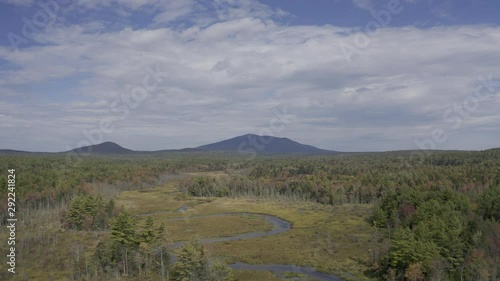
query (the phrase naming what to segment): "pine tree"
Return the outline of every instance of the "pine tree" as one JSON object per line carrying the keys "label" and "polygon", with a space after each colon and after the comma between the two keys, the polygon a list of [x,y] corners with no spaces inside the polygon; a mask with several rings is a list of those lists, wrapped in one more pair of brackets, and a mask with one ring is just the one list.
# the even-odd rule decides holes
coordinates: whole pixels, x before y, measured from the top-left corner
{"label": "pine tree", "polygon": [[135,219],[126,212],[122,210],[118,216],[114,220],[112,226],[111,239],[117,243],[127,247],[134,247],[138,246],[138,241],[135,229]]}
{"label": "pine tree", "polygon": [[201,244],[198,239],[193,239],[192,241],[185,243],[181,249],[173,268],[173,280],[178,281],[232,281],[232,270],[224,264],[219,262],[211,263],[205,249]]}
{"label": "pine tree", "polygon": [[387,217],[383,209],[379,207],[377,207],[374,212],[371,218],[372,224],[374,226],[378,228],[381,228],[386,226],[387,224]]}
{"label": "pine tree", "polygon": [[154,242],[156,239],[156,234],[154,228],[154,222],[152,218],[153,217],[148,216],[146,220],[145,226],[141,234],[141,242],[149,244],[152,242]]}

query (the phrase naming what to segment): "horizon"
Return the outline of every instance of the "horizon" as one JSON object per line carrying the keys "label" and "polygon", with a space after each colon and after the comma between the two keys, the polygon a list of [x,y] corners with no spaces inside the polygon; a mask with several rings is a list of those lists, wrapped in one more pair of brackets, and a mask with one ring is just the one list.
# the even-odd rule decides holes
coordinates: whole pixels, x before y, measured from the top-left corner
{"label": "horizon", "polygon": [[0,148],[25,151],[62,152],[90,144],[110,141],[132,150],[158,150],[191,148],[249,133],[288,138],[297,142],[328,150],[356,152],[378,152],[425,149],[477,151],[500,147],[500,68],[500,19],[496,13],[500,7],[499,2],[468,0],[448,1],[388,0],[303,1],[253,0],[199,0],[79,1],[0,0],[0,111],[2,136]]}
{"label": "horizon", "polygon": [[[281,139],[286,139],[295,142],[295,140],[285,137],[276,137],[263,135],[247,134],[237,136],[227,139],[216,141],[209,143],[205,144],[201,144],[193,147],[171,148],[166,147],[166,148],[154,150],[138,149],[132,149],[122,145],[120,143],[111,141],[106,141],[99,143],[89,145],[93,147],[100,146],[106,144],[110,144],[119,146],[121,148],[128,150],[132,152],[155,152],[170,151],[174,152],[179,151],[186,149],[197,149],[202,146],[209,145],[241,137],[245,137],[251,135],[258,137],[267,138],[269,137]],[[305,143],[296,142],[303,145],[312,146],[319,149],[329,151],[335,153],[376,153],[393,152],[416,151],[423,149],[407,150],[395,150],[373,151],[346,151],[330,150],[319,147]],[[17,150],[8,148],[4,148],[0,147],[0,151],[13,151],[17,152],[38,153],[66,153],[72,151],[78,150],[87,146],[78,147],[71,150],[45,151],[21,150]],[[471,150],[463,149],[465,150],[457,149],[428,149],[428,151],[477,151],[477,152],[495,149],[499,149],[500,147],[494,147],[478,150]],[[200,152],[204,152],[202,149]],[[208,152],[209,150],[205,151]]]}

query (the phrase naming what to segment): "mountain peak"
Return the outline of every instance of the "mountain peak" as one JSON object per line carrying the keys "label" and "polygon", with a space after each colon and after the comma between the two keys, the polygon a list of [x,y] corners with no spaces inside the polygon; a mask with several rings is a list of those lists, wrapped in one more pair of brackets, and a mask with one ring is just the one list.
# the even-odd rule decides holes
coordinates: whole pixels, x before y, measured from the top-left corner
{"label": "mountain peak", "polygon": [[82,152],[91,153],[110,154],[114,154],[129,153],[134,151],[125,148],[113,142],[108,141],[100,144],[87,146],[74,149],[68,152]]}
{"label": "mountain peak", "polygon": [[[103,154],[118,154],[141,153],[149,153],[174,151],[181,152],[191,152],[195,151],[200,152],[206,151],[211,152],[225,152],[248,153],[258,153],[270,155],[279,154],[320,154],[335,153],[336,151],[325,150],[312,146],[299,143],[288,138],[252,134],[250,133],[214,143],[201,146],[196,148],[176,149],[156,151],[134,151],[123,147],[116,143],[108,141],[103,143],[86,146],[63,152],[61,153],[71,153],[86,154],[90,153]],[[0,153],[6,154],[23,153],[28,153],[28,152],[9,150],[0,150]]]}
{"label": "mountain peak", "polygon": [[233,138],[218,142],[197,147],[197,149],[207,151],[243,152],[254,152],[266,154],[315,154],[334,153],[334,151],[325,150],[308,145],[305,145],[289,139],[271,136],[264,136],[253,134],[247,134],[239,136]]}

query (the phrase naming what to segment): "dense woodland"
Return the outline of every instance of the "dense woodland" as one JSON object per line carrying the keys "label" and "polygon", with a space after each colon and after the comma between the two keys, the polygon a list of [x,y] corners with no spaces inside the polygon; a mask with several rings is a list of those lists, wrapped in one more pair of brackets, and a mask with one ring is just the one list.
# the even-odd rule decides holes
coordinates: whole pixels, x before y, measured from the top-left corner
{"label": "dense woodland", "polygon": [[[272,199],[311,201],[323,204],[373,204],[373,214],[370,220],[379,245],[372,251],[372,270],[366,275],[383,280],[500,280],[500,149],[480,152],[420,152],[416,158],[414,152],[367,153],[318,156],[259,157],[251,161],[237,155],[225,154],[196,154],[190,153],[120,156],[93,156],[76,159],[60,154],[0,155],[0,170],[16,169],[17,188],[16,192],[20,219],[28,219],[28,214],[51,211],[56,212],[61,228],[67,231],[100,231],[99,246],[85,259],[75,258],[71,268],[74,280],[106,280],[114,276],[137,276],[170,280],[231,280],[231,272],[222,264],[213,263],[196,241],[186,244],[176,264],[169,264],[168,251],[161,238],[162,226],[148,220],[146,224],[136,224],[134,218],[114,203],[113,198],[122,190],[149,188],[188,171],[225,171],[225,176],[213,177],[186,177],[180,179],[179,190],[193,196],[212,197],[255,197]],[[2,181],[0,209],[7,210],[7,181]],[[7,217],[3,210],[0,214],[3,225]]]}
{"label": "dense woodland", "polygon": [[325,204],[360,204],[368,203],[376,205],[371,221],[374,227],[383,231],[385,235],[380,239],[381,245],[372,253],[374,273],[380,279],[395,280],[500,280],[500,274],[500,157],[500,149],[481,152],[439,152],[423,157],[412,157],[411,153],[395,153],[344,155],[331,158],[303,159],[266,159],[254,164],[246,175],[233,175],[223,178],[186,178],[180,184],[180,189],[193,196],[251,196],[271,198],[287,198],[293,200],[310,200]]}

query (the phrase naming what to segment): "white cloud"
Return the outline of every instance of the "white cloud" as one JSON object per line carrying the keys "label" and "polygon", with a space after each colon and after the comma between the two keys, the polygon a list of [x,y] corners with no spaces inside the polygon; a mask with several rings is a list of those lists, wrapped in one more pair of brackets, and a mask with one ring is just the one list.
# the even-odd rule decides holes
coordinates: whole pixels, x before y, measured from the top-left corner
{"label": "white cloud", "polygon": [[[126,28],[116,31],[103,31],[100,22],[47,29],[35,39],[42,44],[15,52],[0,47],[0,57],[15,67],[0,70],[0,85],[10,97],[0,96],[0,112],[14,128],[2,128],[9,137],[2,141],[2,147],[31,149],[30,138],[41,134],[54,136],[52,140],[41,140],[36,144],[45,149],[62,150],[61,143],[77,144],[83,128],[94,128],[103,118],[117,118],[109,109],[111,102],[141,83],[148,67],[158,65],[171,76],[124,121],[116,123],[117,129],[106,138],[135,149],[157,149],[200,145],[207,142],[250,132],[257,133],[269,124],[273,107],[286,105],[288,112],[296,117],[280,135],[328,148],[342,150],[369,150],[414,148],[414,139],[429,137],[433,127],[439,126],[458,136],[441,148],[480,148],[472,140],[476,130],[488,131],[499,126],[496,97],[480,105],[468,119],[468,124],[454,132],[442,117],[444,111],[473,93],[479,75],[500,77],[498,50],[500,46],[500,27],[488,26],[438,27],[423,30],[411,27],[381,29],[368,45],[348,64],[339,46],[340,42],[352,42],[357,34],[350,29],[331,26],[284,26],[272,20],[277,12],[260,5],[255,6],[238,1],[226,1],[218,6],[222,11],[218,22],[198,24],[190,27]],[[170,21],[191,13],[195,3],[176,4],[169,14],[160,15],[158,21]],[[132,10],[154,3],[147,1],[131,1],[127,4]],[[494,147],[496,139],[493,132],[491,138],[478,144]],[[31,96],[31,100],[12,101],[13,94]],[[51,91],[64,92],[65,98],[53,98]],[[61,81],[74,81],[61,90]],[[140,140],[148,139],[148,147],[140,146]],[[460,135],[468,135],[461,141]]]}
{"label": "white cloud", "polygon": [[354,4],[355,5],[359,8],[367,10],[369,10],[373,9],[373,5],[374,7],[372,0],[352,0]]}
{"label": "white cloud", "polygon": [[242,18],[250,16],[256,18],[270,18],[274,16],[281,17],[289,15],[283,11],[278,9],[274,10],[268,6],[261,3],[255,0],[216,0],[211,2],[213,7],[216,11],[219,20],[225,21],[229,20]]}
{"label": "white cloud", "polygon": [[168,2],[164,4],[163,11],[156,15],[153,20],[158,23],[158,22],[165,23],[176,20],[189,14],[194,11],[195,4],[195,0],[185,0],[183,1],[174,1]]}

